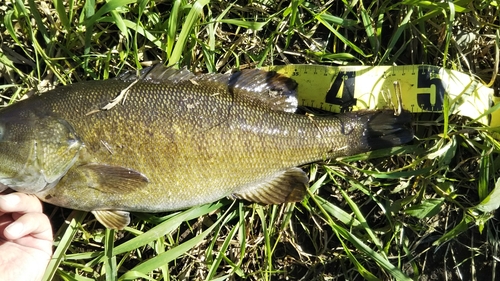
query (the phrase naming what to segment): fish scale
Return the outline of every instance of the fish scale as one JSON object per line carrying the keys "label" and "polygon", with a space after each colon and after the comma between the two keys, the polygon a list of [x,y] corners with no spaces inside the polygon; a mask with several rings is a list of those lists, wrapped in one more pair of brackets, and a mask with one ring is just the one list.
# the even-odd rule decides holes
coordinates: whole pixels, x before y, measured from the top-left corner
{"label": "fish scale", "polygon": [[[296,104],[293,80],[261,70],[244,71],[234,74],[208,74],[197,76],[185,71],[156,66],[142,72],[140,78],[128,73],[112,80],[83,82],[59,88],[17,103],[0,111],[0,125],[11,131],[13,135],[22,134],[21,129],[30,120],[49,120],[57,125],[50,135],[37,140],[37,148],[47,145],[54,136],[61,140],[74,130],[80,143],[75,152],[75,142],[61,142],[57,150],[49,145],[47,153],[54,153],[49,163],[36,164],[19,158],[10,162],[31,166],[33,175],[43,167],[51,168],[53,181],[43,184],[42,177],[25,182],[22,174],[12,175],[8,169],[0,166],[0,183],[22,192],[33,193],[46,202],[65,207],[93,212],[101,223],[110,228],[123,228],[129,221],[128,212],[156,212],[176,210],[215,201],[226,196],[231,196],[265,204],[299,201],[304,197],[308,179],[304,172],[296,167],[313,162],[401,144],[414,138],[410,126],[411,118],[406,111],[397,116],[392,110],[364,111],[325,117],[298,114],[289,112]],[[34,149],[29,141],[21,144],[20,154]],[[47,127],[34,127],[35,136],[41,136]],[[25,115],[29,116],[14,122],[9,121],[11,116]],[[110,105],[111,100],[122,95],[122,101]],[[4,148],[9,137],[0,140],[0,148]],[[28,187],[31,182],[36,182],[37,190]],[[13,157],[2,151],[0,157]]]}

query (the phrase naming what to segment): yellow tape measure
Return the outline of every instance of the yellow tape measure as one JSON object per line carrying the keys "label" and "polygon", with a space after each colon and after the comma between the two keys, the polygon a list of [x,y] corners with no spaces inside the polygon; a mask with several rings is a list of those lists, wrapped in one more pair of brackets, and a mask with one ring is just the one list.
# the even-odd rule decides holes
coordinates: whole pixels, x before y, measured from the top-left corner
{"label": "yellow tape measure", "polygon": [[[334,112],[340,112],[353,110],[386,108],[397,104],[396,87],[400,89],[403,108],[415,113],[426,112],[442,112],[446,98],[451,113],[458,114],[472,118],[486,125],[490,125],[489,117],[484,114],[492,106],[493,89],[488,88],[469,75],[456,71],[428,65],[384,66],[342,66],[298,65],[268,66],[263,68],[267,70],[272,70],[294,79],[298,84],[298,96],[300,105],[312,107]],[[496,119],[493,115],[492,120],[499,120],[495,123],[500,123],[500,115]]]}

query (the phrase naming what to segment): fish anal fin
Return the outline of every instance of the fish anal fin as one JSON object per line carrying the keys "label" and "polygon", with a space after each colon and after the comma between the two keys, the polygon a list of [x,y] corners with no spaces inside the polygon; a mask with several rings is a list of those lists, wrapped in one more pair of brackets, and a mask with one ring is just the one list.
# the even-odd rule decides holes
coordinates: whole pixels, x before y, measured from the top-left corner
{"label": "fish anal fin", "polygon": [[300,201],[304,198],[308,184],[308,178],[304,172],[298,168],[291,168],[286,170],[272,178],[257,184],[254,188],[250,188],[233,194],[234,197],[247,200],[247,201],[265,204],[279,204],[289,202],[296,202]]}
{"label": "fish anal fin", "polygon": [[85,177],[90,188],[94,188],[104,193],[129,192],[132,190],[144,187],[149,181],[147,177],[141,173],[132,169],[124,167],[101,164],[96,164],[93,163],[80,166],[76,169]]}
{"label": "fish anal fin", "polygon": [[125,227],[130,223],[130,219],[129,212],[124,211],[110,210],[95,210],[91,212],[101,224],[110,229],[122,230]]}

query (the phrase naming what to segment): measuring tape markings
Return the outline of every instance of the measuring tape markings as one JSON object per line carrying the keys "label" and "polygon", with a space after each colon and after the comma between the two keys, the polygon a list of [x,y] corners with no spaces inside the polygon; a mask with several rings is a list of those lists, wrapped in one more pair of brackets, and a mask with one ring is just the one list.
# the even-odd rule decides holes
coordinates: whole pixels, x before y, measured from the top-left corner
{"label": "measuring tape markings", "polygon": [[[341,112],[364,109],[379,109],[393,106],[393,101],[397,101],[394,82],[398,82],[402,95],[402,104],[403,108],[415,113],[428,112],[442,112],[445,98],[449,101],[451,113],[463,115],[475,119],[486,125],[490,125],[488,116],[479,117],[492,106],[493,90],[486,87],[465,73],[429,65],[383,66],[347,66],[293,65],[269,66],[263,69],[275,71],[292,78],[298,83],[298,98],[301,105],[317,108],[333,112]],[[500,125],[500,113],[493,112],[492,117],[492,124]]]}

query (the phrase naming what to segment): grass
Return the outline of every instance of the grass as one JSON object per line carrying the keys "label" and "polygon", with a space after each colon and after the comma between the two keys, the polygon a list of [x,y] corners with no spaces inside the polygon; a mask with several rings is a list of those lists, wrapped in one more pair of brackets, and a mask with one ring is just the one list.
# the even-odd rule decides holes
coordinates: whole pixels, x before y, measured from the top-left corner
{"label": "grass", "polygon": [[[416,140],[405,146],[345,158],[304,167],[312,179],[309,194],[303,202],[278,206],[266,206],[226,200],[169,214],[134,214],[130,227],[118,232],[106,230],[91,217],[81,212],[45,206],[56,228],[55,252],[46,274],[46,280],[239,280],[363,280],[496,280],[498,271],[500,230],[498,226],[500,146],[495,129],[471,123],[459,116],[422,115],[414,115]],[[249,68],[277,64],[306,63],[332,65],[389,65],[430,64],[470,73],[498,90],[499,41],[499,9],[497,1],[449,1],[436,3],[429,1],[290,1],[154,1],[142,0],[76,1],[17,0],[0,3],[0,94],[4,105],[53,87],[86,80],[111,78],[127,69],[138,69],[159,61],[175,66],[187,66],[191,71],[220,72],[235,68]]]}

